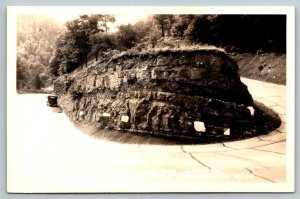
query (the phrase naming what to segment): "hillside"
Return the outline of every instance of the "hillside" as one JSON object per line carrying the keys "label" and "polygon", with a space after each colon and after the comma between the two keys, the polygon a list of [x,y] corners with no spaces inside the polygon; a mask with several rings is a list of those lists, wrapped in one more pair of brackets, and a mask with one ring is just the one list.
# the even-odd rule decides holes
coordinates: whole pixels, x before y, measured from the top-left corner
{"label": "hillside", "polygon": [[239,74],[244,77],[273,83],[285,85],[286,83],[286,54],[282,53],[267,52],[265,53],[257,54],[251,53],[244,53],[233,55],[231,56],[237,61],[239,68]]}

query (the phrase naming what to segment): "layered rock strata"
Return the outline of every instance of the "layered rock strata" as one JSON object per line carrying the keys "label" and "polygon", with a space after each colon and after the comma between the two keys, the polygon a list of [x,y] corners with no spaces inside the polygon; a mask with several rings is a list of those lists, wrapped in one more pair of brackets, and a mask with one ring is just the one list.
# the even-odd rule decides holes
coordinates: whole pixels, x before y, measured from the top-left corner
{"label": "layered rock strata", "polygon": [[246,86],[242,83],[238,74],[238,67],[235,61],[228,56],[224,51],[217,49],[198,49],[194,50],[179,51],[173,50],[145,53],[125,54],[112,58],[108,63],[95,63],[91,66],[78,70],[71,74],[59,78],[55,84],[55,90],[59,98],[59,103],[63,110],[73,121],[87,123],[100,129],[113,129],[123,131],[181,137],[198,137],[213,136],[218,137],[222,136],[239,137],[251,134],[264,133],[280,125],[280,120],[276,114],[264,108],[254,102]]}

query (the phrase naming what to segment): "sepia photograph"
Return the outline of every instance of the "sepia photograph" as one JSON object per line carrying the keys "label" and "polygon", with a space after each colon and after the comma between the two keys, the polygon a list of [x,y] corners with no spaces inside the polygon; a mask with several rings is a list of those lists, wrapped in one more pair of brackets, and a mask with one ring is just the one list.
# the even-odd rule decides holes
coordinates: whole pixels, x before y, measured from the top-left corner
{"label": "sepia photograph", "polygon": [[68,7],[8,6],[7,12],[7,192],[12,193],[164,193],[233,192],[293,192],[295,184],[294,142],[295,138],[294,120],[295,54],[295,11],[293,7],[155,7],[148,6],[124,7]]}

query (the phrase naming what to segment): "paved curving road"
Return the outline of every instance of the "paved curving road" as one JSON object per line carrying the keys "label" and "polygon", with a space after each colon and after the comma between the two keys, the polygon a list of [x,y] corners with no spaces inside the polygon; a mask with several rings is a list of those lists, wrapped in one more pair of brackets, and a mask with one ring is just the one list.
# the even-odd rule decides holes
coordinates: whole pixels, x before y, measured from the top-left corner
{"label": "paved curving road", "polygon": [[285,182],[290,180],[286,174],[286,101],[286,87],[247,79],[242,79],[247,85],[255,100],[262,102],[279,113],[283,121],[282,126],[270,134],[241,141],[204,145],[166,145],[128,144],[121,144],[105,140],[96,139],[77,130],[64,114],[52,112],[46,105],[46,96],[39,94],[16,95],[11,101],[12,107],[8,107],[8,128],[7,137],[8,141],[7,178],[7,191],[12,192],[111,192],[183,192],[188,191],[199,192],[222,191],[264,191],[268,190],[283,191],[288,189]]}

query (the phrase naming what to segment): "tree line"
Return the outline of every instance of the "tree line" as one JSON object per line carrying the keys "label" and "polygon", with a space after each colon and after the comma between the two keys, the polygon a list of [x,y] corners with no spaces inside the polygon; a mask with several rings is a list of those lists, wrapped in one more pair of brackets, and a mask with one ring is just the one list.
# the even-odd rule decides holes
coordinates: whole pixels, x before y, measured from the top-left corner
{"label": "tree line", "polygon": [[[170,45],[175,41],[184,42],[187,44],[208,44],[223,48],[229,51],[234,50],[240,52],[255,52],[259,50],[263,51],[286,52],[286,15],[169,15],[163,14],[151,15],[145,20],[132,24],[127,24],[119,25],[117,32],[110,29],[116,21],[115,16],[111,15],[94,14],[92,15],[82,15],[75,19],[66,22],[64,29],[54,24],[43,26],[43,23],[30,23],[30,31],[26,30],[18,34],[18,78],[20,87],[24,86],[24,77],[31,73],[30,77],[25,81],[32,81],[32,87],[39,85],[43,86],[45,80],[51,83],[52,80],[61,75],[69,73],[81,66],[87,66],[90,60],[100,61],[115,52],[120,52],[134,49],[139,51],[154,48],[158,46],[164,41],[169,41]],[[35,72],[31,72],[32,68]]]}
{"label": "tree line", "polygon": [[84,15],[77,19],[66,23],[67,31],[63,36],[58,39],[54,58],[51,64],[55,76],[71,72],[79,66],[87,63],[89,59],[97,59],[107,51],[115,50],[124,51],[136,47],[141,47],[145,49],[155,47],[161,38],[169,37],[194,43],[201,44],[210,44],[229,49],[237,49],[240,51],[255,51],[260,50],[285,52],[285,27],[286,19],[284,15],[164,15],[160,14],[151,16],[145,21],[134,24],[120,25],[118,31],[113,33],[108,32],[109,27],[107,24],[115,21],[113,16],[105,15]]}
{"label": "tree line", "polygon": [[64,27],[58,23],[55,19],[44,16],[28,15],[18,15],[17,20],[17,62],[17,91],[26,90],[39,90],[43,87],[47,87],[51,85],[52,76],[51,69],[49,64],[50,60],[54,53],[56,37],[64,31]]}

